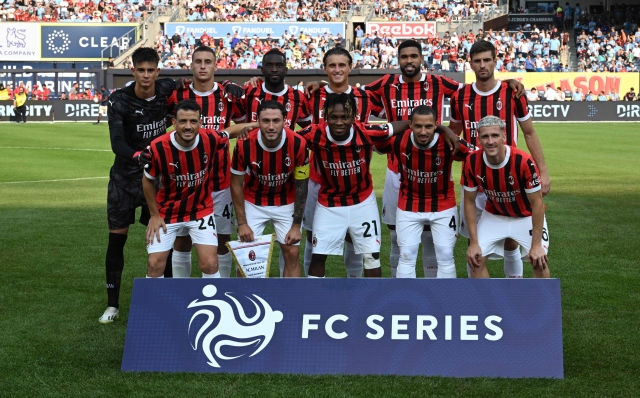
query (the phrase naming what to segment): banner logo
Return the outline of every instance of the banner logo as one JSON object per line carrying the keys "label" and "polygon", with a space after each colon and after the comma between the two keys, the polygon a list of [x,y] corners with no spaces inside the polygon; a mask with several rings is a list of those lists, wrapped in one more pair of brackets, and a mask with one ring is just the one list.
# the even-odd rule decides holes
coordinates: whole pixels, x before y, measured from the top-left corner
{"label": "banner logo", "polygon": [[248,254],[248,256],[251,261],[255,261],[256,257],[256,255],[254,251],[252,249]]}
{"label": "banner logo", "polygon": [[68,35],[62,30],[53,30],[53,33],[48,34],[46,42],[49,50],[53,51],[54,54],[62,54],[69,49],[70,40]]}
{"label": "banner logo", "polygon": [[298,29],[299,29],[298,26],[293,25],[289,27],[289,33],[294,36],[297,35]]}
{"label": "banner logo", "polygon": [[[245,296],[253,305],[255,309],[255,315],[251,317],[247,316],[241,303],[229,293],[225,293],[226,299],[210,299],[201,301],[195,300],[189,304],[188,308],[200,308],[193,315],[189,323],[188,333],[191,339],[192,327],[195,319],[204,316],[205,322],[198,330],[191,344],[194,350],[201,348],[208,360],[207,364],[212,367],[220,368],[219,361],[227,361],[239,358],[247,354],[225,355],[222,351],[223,347],[255,347],[249,357],[253,357],[263,350],[270,342],[274,334],[276,324],[284,319],[281,311],[274,311],[265,300],[254,294],[255,302],[251,297]],[[207,298],[213,298],[217,293],[217,288],[213,285],[207,285],[202,290],[202,294]],[[220,313],[216,320],[216,312]]]}
{"label": "banner logo", "polygon": [[25,35],[26,29],[22,29],[8,28],[7,33],[6,39],[8,48],[13,46],[20,48],[24,48],[26,45],[25,39]]}

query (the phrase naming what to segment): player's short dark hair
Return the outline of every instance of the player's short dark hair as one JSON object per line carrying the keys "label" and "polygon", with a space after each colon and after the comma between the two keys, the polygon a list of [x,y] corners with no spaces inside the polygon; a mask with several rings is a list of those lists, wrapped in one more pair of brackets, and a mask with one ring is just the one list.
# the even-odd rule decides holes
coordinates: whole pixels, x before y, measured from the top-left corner
{"label": "player's short dark hair", "polygon": [[284,53],[279,50],[275,48],[273,48],[263,55],[263,61],[267,56],[272,55],[280,56],[283,58],[283,62],[286,63],[286,57]]}
{"label": "player's short dark hair", "polygon": [[217,57],[215,52],[211,47],[207,46],[199,46],[194,50],[192,54],[192,58],[198,52],[206,52],[212,54],[214,58],[214,61]]}
{"label": "player's short dark hair", "polygon": [[411,40],[406,40],[401,43],[398,48],[398,54],[399,56],[401,52],[404,48],[408,48],[413,47],[417,49],[419,54],[422,54],[422,48],[419,42],[415,40],[409,39]]}
{"label": "player's short dark hair", "polygon": [[265,101],[261,103],[258,107],[257,112],[258,118],[259,118],[262,111],[266,109],[275,109],[279,110],[282,114],[283,118],[286,118],[287,113],[285,107],[281,104],[278,102],[274,100],[268,100],[270,101]]}
{"label": "player's short dark hair", "polygon": [[176,118],[180,110],[189,111],[196,111],[200,114],[201,113],[201,109],[199,105],[196,101],[189,99],[185,100],[183,100],[178,102],[175,108],[174,114]]}
{"label": "player's short dark hair", "polygon": [[433,108],[429,107],[426,105],[421,105],[414,108],[410,116],[410,119],[412,122],[415,115],[433,116],[435,122],[436,119],[437,121],[437,116],[436,112]]}
{"label": "player's short dark hair", "polygon": [[496,59],[496,53],[494,45],[490,42],[485,40],[481,40],[473,44],[469,52],[471,60],[472,58],[473,60],[474,55],[484,52],[489,51],[491,52],[492,59]]}
{"label": "player's short dark hair", "polygon": [[341,55],[346,56],[349,60],[349,65],[353,64],[353,59],[350,53],[345,48],[341,47],[333,47],[324,54],[323,59],[323,64],[326,65],[327,61],[327,59],[331,56],[337,55]]}
{"label": "player's short dark hair", "polygon": [[346,114],[349,116],[355,116],[357,108],[355,97],[352,93],[347,94],[347,93],[332,93],[327,95],[325,102],[323,106],[323,111],[326,118],[332,113],[333,109],[336,105],[342,105]]}
{"label": "player's short dark hair", "polygon": [[160,60],[158,54],[154,48],[144,47],[140,47],[133,52],[132,57],[132,62],[134,67],[139,64],[144,62],[148,62],[152,63],[156,65],[158,64]]}

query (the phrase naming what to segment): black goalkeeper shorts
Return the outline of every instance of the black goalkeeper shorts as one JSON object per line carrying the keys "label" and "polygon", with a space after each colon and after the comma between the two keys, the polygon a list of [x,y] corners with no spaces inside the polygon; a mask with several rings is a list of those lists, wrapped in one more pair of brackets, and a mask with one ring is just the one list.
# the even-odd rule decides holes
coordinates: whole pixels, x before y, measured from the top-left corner
{"label": "black goalkeeper shorts", "polygon": [[142,208],[139,222],[144,225],[148,225],[150,215],[143,191],[141,178],[137,180],[128,179],[115,172],[111,169],[110,174],[110,178],[108,186],[107,205],[108,224],[110,230],[117,230],[126,228],[135,223],[135,212],[138,207]]}

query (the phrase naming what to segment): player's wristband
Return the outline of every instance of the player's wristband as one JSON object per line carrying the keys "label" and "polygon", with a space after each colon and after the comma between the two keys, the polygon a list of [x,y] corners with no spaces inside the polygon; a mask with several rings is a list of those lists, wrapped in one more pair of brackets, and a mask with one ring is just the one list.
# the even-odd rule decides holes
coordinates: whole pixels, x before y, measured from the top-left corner
{"label": "player's wristband", "polygon": [[243,225],[245,225],[248,223],[244,222],[246,223],[240,223],[236,226],[239,227]]}

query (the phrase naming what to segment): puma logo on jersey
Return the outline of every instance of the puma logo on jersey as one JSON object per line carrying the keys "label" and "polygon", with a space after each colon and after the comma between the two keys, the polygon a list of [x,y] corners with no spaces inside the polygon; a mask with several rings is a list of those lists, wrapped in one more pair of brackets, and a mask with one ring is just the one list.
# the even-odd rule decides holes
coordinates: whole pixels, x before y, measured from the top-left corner
{"label": "puma logo on jersey", "polygon": [[261,161],[259,162],[252,161],[251,164],[256,165],[259,169],[261,166]]}
{"label": "puma logo on jersey", "polygon": [[477,179],[478,177],[484,184],[486,176],[484,177],[480,177],[482,176],[477,175]]}
{"label": "puma logo on jersey", "polygon": [[257,101],[260,105],[262,103],[263,99],[260,99],[256,98],[255,101]]}
{"label": "puma logo on jersey", "polygon": [[172,166],[177,169],[179,168],[178,165],[179,162],[175,162],[177,163],[169,163],[170,166]]}
{"label": "puma logo on jersey", "polygon": [[108,101],[111,106],[113,106],[112,100],[111,102],[110,100]]}
{"label": "puma logo on jersey", "polygon": [[144,116],[144,110],[136,110],[135,113],[138,114],[138,113]]}
{"label": "puma logo on jersey", "polygon": [[394,84],[392,84],[390,85],[396,89],[399,89],[399,86]]}
{"label": "puma logo on jersey", "polygon": [[408,160],[410,158],[410,154],[409,154],[402,152],[401,151],[401,155],[405,156]]}
{"label": "puma logo on jersey", "polygon": [[469,105],[470,104],[464,104],[464,106],[470,109],[472,109],[473,104]]}

